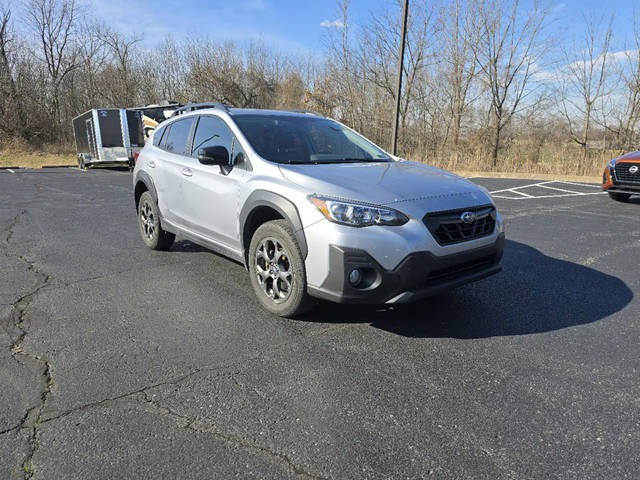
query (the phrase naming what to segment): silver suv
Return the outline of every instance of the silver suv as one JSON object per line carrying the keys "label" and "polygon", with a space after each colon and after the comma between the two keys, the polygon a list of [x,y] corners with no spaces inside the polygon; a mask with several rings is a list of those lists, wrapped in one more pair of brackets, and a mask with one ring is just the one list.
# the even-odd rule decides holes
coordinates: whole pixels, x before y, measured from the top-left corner
{"label": "silver suv", "polygon": [[486,189],[440,169],[394,157],[343,124],[311,112],[237,109],[216,103],[187,105],[158,127],[151,141],[143,148],[136,163],[133,182],[141,236],[150,249],[167,249],[172,245],[176,234],[238,261],[248,269],[255,294],[265,309],[282,316],[293,316],[306,311],[316,298],[345,303],[392,304],[410,302],[499,272],[504,242],[504,223]]}

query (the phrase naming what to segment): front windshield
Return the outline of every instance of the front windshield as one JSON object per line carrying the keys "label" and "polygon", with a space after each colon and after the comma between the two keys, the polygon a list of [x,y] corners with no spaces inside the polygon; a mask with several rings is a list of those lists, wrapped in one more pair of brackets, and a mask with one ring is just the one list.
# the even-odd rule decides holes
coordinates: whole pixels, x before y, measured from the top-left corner
{"label": "front windshield", "polygon": [[284,115],[234,115],[234,120],[256,152],[264,159],[279,163],[306,164],[357,162],[388,162],[392,159],[383,151],[364,138],[336,122],[325,118]]}

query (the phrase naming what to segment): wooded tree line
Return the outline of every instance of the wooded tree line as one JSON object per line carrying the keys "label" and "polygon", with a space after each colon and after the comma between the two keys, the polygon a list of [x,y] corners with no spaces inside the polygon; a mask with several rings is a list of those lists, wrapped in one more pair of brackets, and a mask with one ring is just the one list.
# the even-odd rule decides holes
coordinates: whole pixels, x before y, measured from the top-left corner
{"label": "wooded tree line", "polygon": [[[580,32],[569,39],[559,36],[558,8],[552,3],[534,0],[412,0],[410,10],[400,114],[400,153],[413,159],[455,167],[512,168],[564,161],[567,171],[585,173],[613,151],[637,149],[640,135],[640,31],[638,23],[622,49],[610,17],[595,18],[571,12]],[[158,40],[155,48],[145,47],[137,34],[117,31],[103,21],[92,19],[86,8],[72,0],[29,0],[0,7],[0,142],[40,147],[51,144],[72,144],[71,118],[91,108],[140,106],[168,99],[184,103],[196,101],[220,101],[240,107],[313,109],[346,123],[385,148],[390,145],[397,70],[401,4],[391,2],[385,11],[373,12],[365,23],[355,24],[350,15],[349,0],[341,0],[337,6],[339,17],[327,31],[324,51],[314,58],[277,52],[260,42],[242,43],[214,41],[205,37],[180,40],[168,36]]]}

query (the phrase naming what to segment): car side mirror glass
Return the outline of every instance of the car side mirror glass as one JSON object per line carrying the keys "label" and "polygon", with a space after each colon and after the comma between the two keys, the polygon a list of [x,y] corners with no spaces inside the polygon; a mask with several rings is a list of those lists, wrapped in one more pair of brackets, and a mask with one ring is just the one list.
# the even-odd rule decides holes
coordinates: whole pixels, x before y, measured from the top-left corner
{"label": "car side mirror glass", "polygon": [[211,146],[198,149],[198,160],[201,164],[208,165],[214,165],[225,166],[229,165],[229,153],[226,147],[222,146]]}

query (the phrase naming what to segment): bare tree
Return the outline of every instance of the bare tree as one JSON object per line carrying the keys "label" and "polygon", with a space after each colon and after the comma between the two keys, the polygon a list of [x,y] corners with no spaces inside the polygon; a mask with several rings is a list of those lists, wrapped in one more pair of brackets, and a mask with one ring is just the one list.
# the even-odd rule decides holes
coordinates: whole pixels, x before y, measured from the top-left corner
{"label": "bare tree", "polygon": [[612,36],[613,15],[607,25],[603,30],[603,19],[595,22],[591,19],[584,18],[585,26],[583,42],[570,51],[565,50],[565,58],[567,63],[559,72],[563,113],[568,124],[572,140],[581,146],[583,151],[583,161],[587,156],[588,144],[596,107],[598,102],[611,93],[607,83],[609,72],[610,48]]}
{"label": "bare tree", "polygon": [[[401,25],[399,12],[401,6],[397,2],[395,10],[388,10],[379,15],[372,15],[370,23],[362,28],[360,56],[367,80],[380,89],[388,98],[389,105],[395,104],[398,58],[398,40],[401,35]],[[403,88],[401,94],[400,121],[401,133],[405,130],[414,104],[419,97],[423,96],[426,92],[419,89],[420,80],[432,55],[430,48],[433,43],[433,34],[437,27],[432,20],[432,9],[427,9],[425,4],[414,3],[409,11],[405,57],[403,65]]]}
{"label": "bare tree", "polygon": [[[614,71],[614,76],[618,78],[620,82],[619,95],[609,96],[612,122],[607,122],[607,115],[602,115],[602,125],[615,135],[617,147],[624,150],[637,149],[639,136],[638,127],[640,120],[640,30],[640,14],[635,11],[633,20],[634,26],[634,34],[632,48],[618,53],[618,64]],[[609,89],[614,88],[610,85]]]}
{"label": "bare tree", "polygon": [[[440,68],[437,77],[437,85],[445,98],[448,112],[450,118],[448,127],[451,131],[451,143],[458,148],[463,118],[473,98],[470,98],[470,91],[477,74],[477,48],[479,39],[478,24],[473,21],[475,13],[475,4],[470,4],[461,0],[455,0],[446,9],[440,20],[441,25],[439,43],[444,52],[441,56]],[[446,134],[445,141],[450,136]]]}
{"label": "bare tree", "polygon": [[[11,44],[13,41],[11,29],[11,10],[2,8],[0,12],[0,115],[2,119],[0,123],[0,127],[6,136],[18,134],[15,121],[21,121],[22,117],[20,112],[21,108],[19,96],[13,75],[10,54]],[[17,113],[14,109],[18,109]]]}
{"label": "bare tree", "polygon": [[115,106],[119,105],[128,106],[133,106],[136,102],[138,77],[135,72],[132,58],[135,53],[135,47],[142,38],[135,36],[127,37],[111,29],[105,29],[99,33],[99,38],[108,50],[112,60],[109,64],[106,72],[103,72],[103,79],[101,91],[109,103]]}
{"label": "bare tree", "polygon": [[491,158],[494,168],[497,164],[504,129],[509,125],[513,116],[523,104],[531,92],[529,88],[536,67],[544,56],[545,45],[543,37],[547,12],[537,1],[529,11],[520,4],[519,0],[477,0],[476,22],[474,26],[480,33],[479,42],[473,44],[478,66],[482,73],[482,77],[489,91],[490,101]]}
{"label": "bare tree", "polygon": [[39,49],[43,56],[49,79],[49,91],[50,113],[57,125],[61,125],[61,103],[59,97],[60,88],[67,75],[78,66],[78,53],[74,41],[75,25],[77,10],[74,0],[29,0],[25,7],[27,24],[37,36],[40,43]]}

